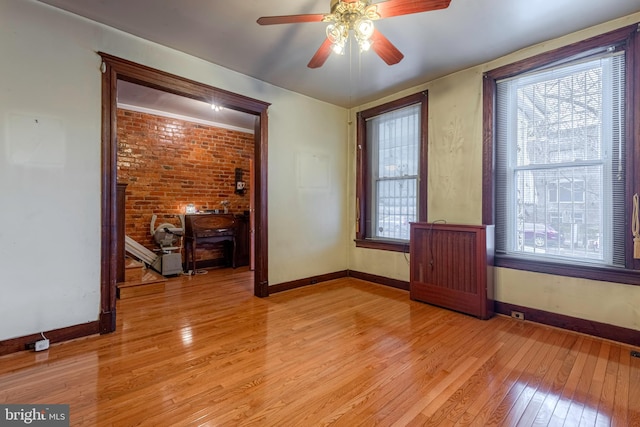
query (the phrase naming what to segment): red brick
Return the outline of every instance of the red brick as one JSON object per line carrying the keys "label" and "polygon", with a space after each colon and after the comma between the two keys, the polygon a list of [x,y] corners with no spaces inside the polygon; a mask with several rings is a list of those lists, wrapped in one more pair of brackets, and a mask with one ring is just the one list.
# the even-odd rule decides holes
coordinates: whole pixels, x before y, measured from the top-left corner
{"label": "red brick", "polygon": [[[231,213],[241,213],[249,209],[249,197],[234,194],[235,167],[242,167],[244,180],[248,180],[249,160],[253,158],[254,143],[252,135],[239,132],[124,110],[118,110],[118,181],[128,183],[126,209],[126,233],[143,245],[153,250],[155,246],[149,231],[152,213],[174,215],[183,213],[186,205],[193,202],[199,209],[222,209],[221,200],[228,200]],[[198,254],[198,258],[219,254],[219,249],[213,248],[205,254]]]}

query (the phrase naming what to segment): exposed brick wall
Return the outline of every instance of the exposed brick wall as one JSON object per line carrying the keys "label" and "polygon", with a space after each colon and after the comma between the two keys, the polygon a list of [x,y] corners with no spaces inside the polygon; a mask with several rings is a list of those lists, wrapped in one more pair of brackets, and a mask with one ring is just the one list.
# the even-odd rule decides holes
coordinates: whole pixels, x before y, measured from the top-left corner
{"label": "exposed brick wall", "polygon": [[[150,233],[150,224],[153,213],[158,215],[156,226],[163,222],[169,222],[179,226],[179,219],[173,216],[184,212],[187,204],[194,203],[198,210],[213,209],[223,209],[222,201],[229,201],[228,209],[230,213],[240,214],[249,209],[249,161],[253,156],[254,137],[250,134],[127,110],[118,109],[117,117],[118,149],[117,174],[118,182],[127,183],[125,217],[127,235],[146,247],[153,250],[156,246]],[[235,194],[235,168],[241,168],[248,192],[244,195]],[[198,258],[209,258],[211,254],[199,254]]]}

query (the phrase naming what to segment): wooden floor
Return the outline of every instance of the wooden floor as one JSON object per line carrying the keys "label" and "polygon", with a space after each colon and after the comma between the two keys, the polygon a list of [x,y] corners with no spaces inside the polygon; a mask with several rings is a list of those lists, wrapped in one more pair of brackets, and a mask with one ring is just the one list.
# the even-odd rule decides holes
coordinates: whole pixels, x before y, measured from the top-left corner
{"label": "wooden floor", "polygon": [[164,293],[118,301],[117,333],[56,344],[42,353],[26,352],[0,357],[0,403],[70,403],[71,425],[94,426],[185,426],[196,425],[315,426],[324,425],[355,426],[455,425],[460,426],[522,425],[583,426],[640,426],[640,359],[631,357],[629,346],[500,316],[485,321],[409,300],[407,292],[346,278],[276,294],[266,299],[253,298],[251,272],[242,269],[212,271],[205,275],[168,280]]}

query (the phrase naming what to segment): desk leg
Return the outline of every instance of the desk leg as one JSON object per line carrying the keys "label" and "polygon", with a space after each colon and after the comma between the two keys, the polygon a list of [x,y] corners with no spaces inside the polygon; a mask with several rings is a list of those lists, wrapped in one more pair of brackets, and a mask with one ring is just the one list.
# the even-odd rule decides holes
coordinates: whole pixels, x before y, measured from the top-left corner
{"label": "desk leg", "polygon": [[231,239],[231,262],[232,268],[236,269],[236,246],[235,237]]}
{"label": "desk leg", "polygon": [[194,275],[196,271],[196,239],[193,239],[191,246],[191,251],[192,271]]}
{"label": "desk leg", "polygon": [[184,272],[188,272],[189,268],[190,243],[189,243],[185,241],[183,243],[183,251],[184,255],[183,262],[183,268]]}

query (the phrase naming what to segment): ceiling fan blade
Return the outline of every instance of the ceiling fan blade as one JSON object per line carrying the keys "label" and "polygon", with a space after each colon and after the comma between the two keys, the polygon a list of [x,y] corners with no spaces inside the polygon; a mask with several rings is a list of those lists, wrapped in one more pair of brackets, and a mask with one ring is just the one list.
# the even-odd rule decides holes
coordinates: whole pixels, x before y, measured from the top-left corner
{"label": "ceiling fan blade", "polygon": [[304,14],[302,15],[292,15],[276,16],[260,17],[257,21],[258,24],[263,25],[286,24],[291,23],[318,22],[321,22],[325,15],[323,14]]}
{"label": "ceiling fan blade", "polygon": [[332,44],[329,39],[325,38],[325,40],[318,50],[316,52],[310,61],[307,66],[310,68],[318,68],[322,66],[330,55],[332,50],[331,49]]}
{"label": "ceiling fan blade", "polygon": [[393,65],[399,63],[404,57],[404,55],[381,33],[376,29],[371,37],[371,41],[373,41],[371,48],[389,65]]}
{"label": "ceiling fan blade", "polygon": [[376,3],[378,13],[379,13],[382,18],[411,14],[448,8],[451,0],[388,0],[380,3]]}

